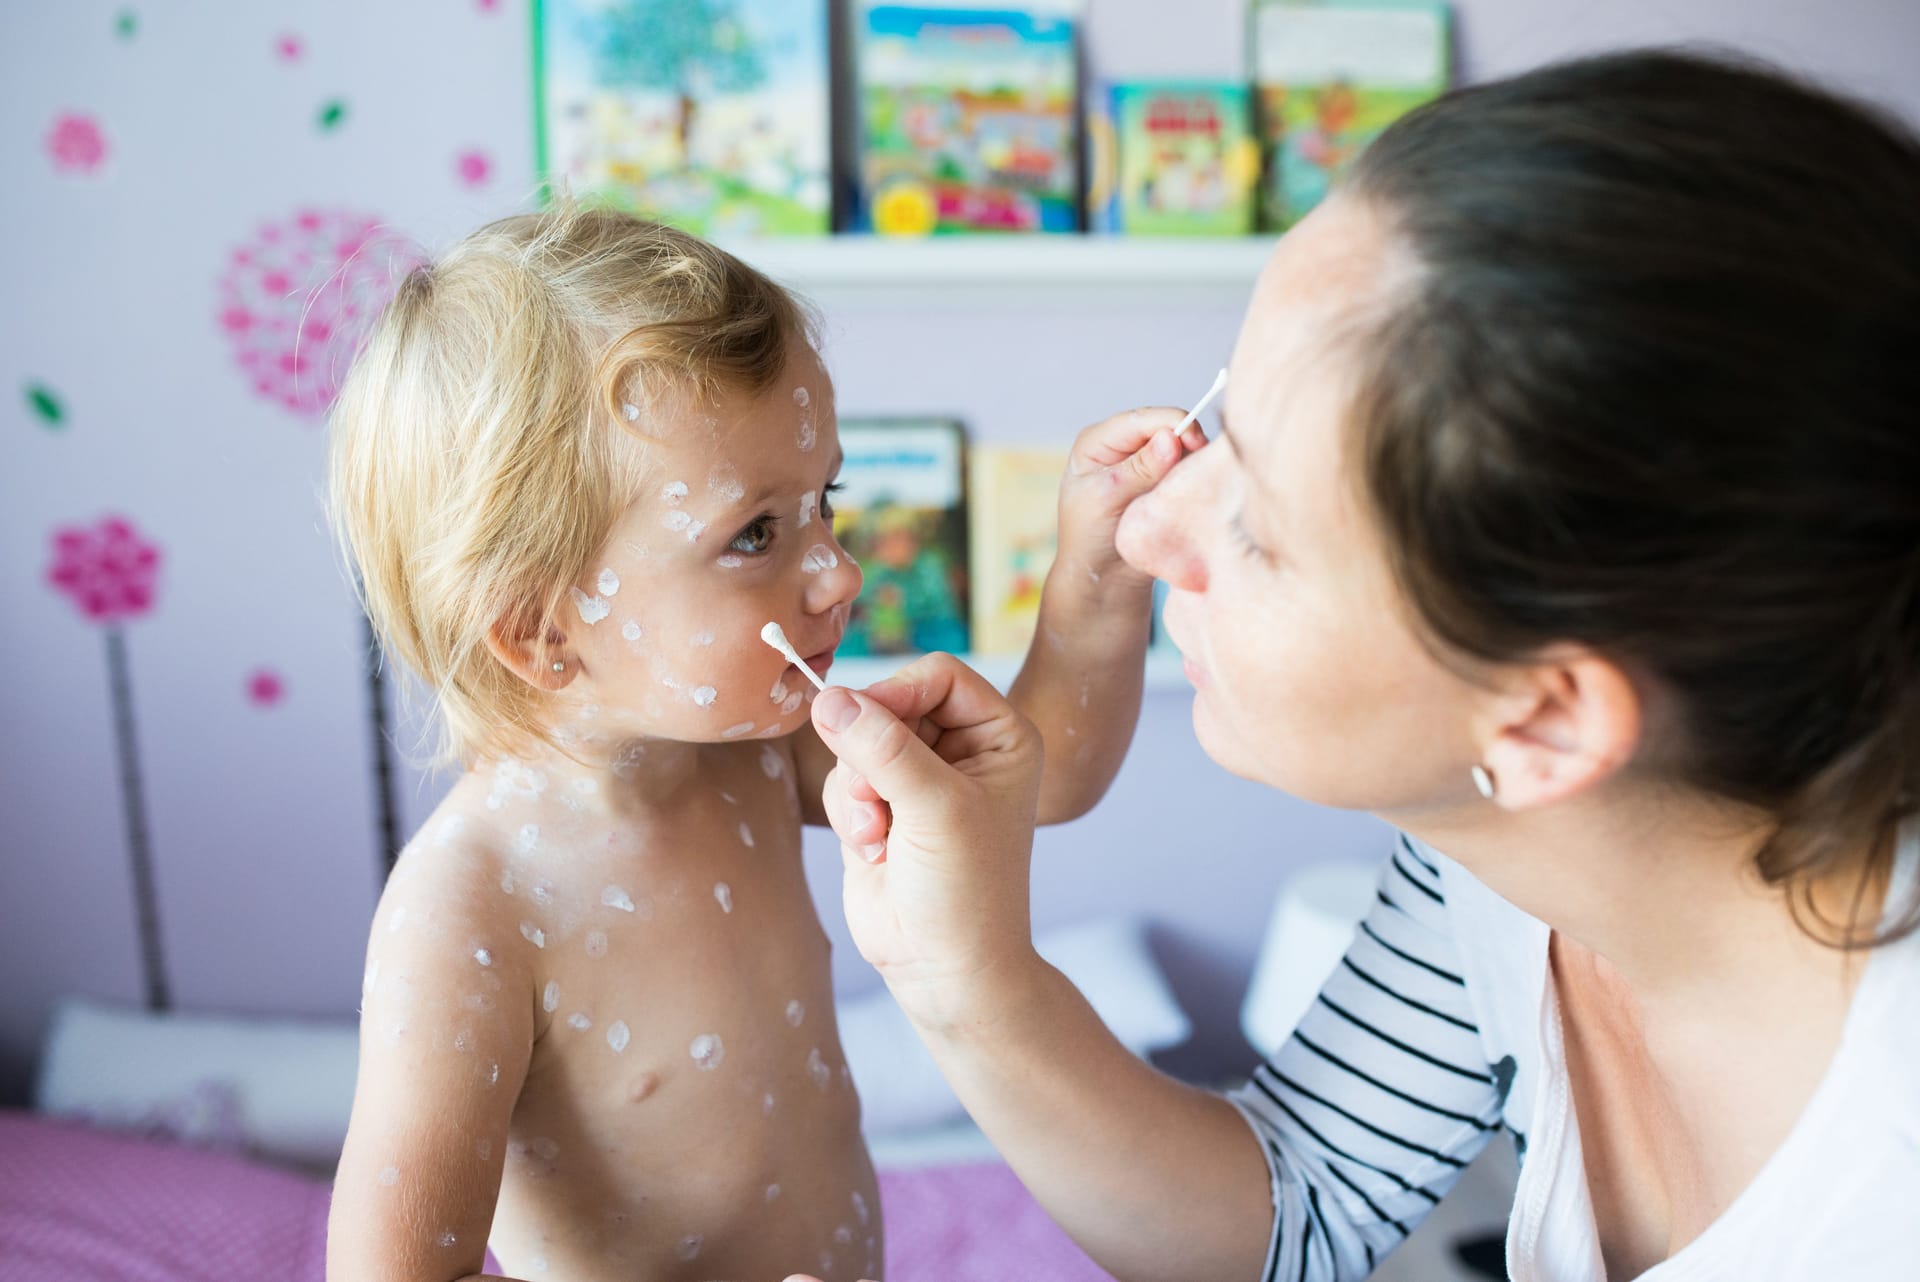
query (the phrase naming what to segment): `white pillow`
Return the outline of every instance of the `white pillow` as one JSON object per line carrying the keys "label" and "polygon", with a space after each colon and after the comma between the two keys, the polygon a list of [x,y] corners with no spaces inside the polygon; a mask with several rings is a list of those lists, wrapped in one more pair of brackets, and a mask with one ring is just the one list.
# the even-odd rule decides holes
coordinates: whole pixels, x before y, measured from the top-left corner
{"label": "white pillow", "polygon": [[[1129,919],[1110,919],[1044,932],[1036,937],[1037,951],[1079,989],[1119,1041],[1138,1056],[1177,1045],[1190,1037],[1191,1025],[1175,1001],[1148,948],[1144,923]],[[891,995],[883,988],[864,996],[839,1002],[837,1011],[844,1050],[862,1102],[864,1130],[874,1133],[930,1127],[962,1118],[965,1112]]]}
{"label": "white pillow", "polygon": [[[145,1012],[70,997],[55,1007],[34,1102],[41,1112],[244,1150],[266,1158],[319,1168],[336,1163],[350,1115],[358,1059],[355,1024]],[[1141,922],[1116,919],[1045,932],[1035,942],[1040,953],[1076,984],[1122,1043],[1139,1056],[1184,1042],[1191,1029],[1152,959]],[[963,1118],[964,1112],[890,994],[882,990],[836,1003],[848,1066],[862,1095],[865,1130],[876,1132],[926,1127]]]}
{"label": "white pillow", "polygon": [[125,1010],[70,997],[55,1007],[38,1080],[34,1106],[45,1113],[247,1152],[290,1163],[328,1168],[337,1161],[351,1109],[357,1062],[356,1026],[334,1022],[245,1019]]}

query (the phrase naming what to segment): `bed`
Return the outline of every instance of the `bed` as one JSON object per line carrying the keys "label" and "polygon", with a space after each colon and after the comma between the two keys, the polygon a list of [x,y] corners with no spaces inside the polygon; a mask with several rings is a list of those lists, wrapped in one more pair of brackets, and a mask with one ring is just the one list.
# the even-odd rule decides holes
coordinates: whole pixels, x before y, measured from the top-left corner
{"label": "bed", "polygon": [[[0,1112],[0,1282],[322,1282],[329,1189],[325,1179],[216,1149],[113,1131],[25,1112]],[[1004,1163],[981,1156],[984,1142],[952,1129],[875,1144],[888,1237],[886,1277],[901,1282],[995,1282],[1024,1277],[1059,1282],[1108,1282],[1108,1277],[1068,1240],[1031,1198]]]}

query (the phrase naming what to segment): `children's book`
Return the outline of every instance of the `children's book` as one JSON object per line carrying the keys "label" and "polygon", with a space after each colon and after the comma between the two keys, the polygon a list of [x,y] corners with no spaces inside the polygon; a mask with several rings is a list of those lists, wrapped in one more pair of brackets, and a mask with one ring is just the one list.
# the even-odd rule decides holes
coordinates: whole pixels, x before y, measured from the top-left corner
{"label": "children's book", "polygon": [[1056,552],[1058,493],[1067,462],[1066,451],[982,446],[974,448],[969,460],[970,556],[974,650],[980,654],[1025,653],[1035,629],[1042,588]]}
{"label": "children's book", "polygon": [[1078,158],[1078,84],[1074,9],[1061,3],[973,8],[926,3],[913,5],[857,0],[853,22],[859,134],[859,184],[853,222],[858,229],[892,235],[995,231],[1068,232],[1078,230],[1081,180]]}
{"label": "children's book", "polygon": [[1131,235],[1239,236],[1254,231],[1260,153],[1253,130],[1250,90],[1241,83],[1186,81],[1114,83],[1088,113],[1092,174],[1089,204],[1094,230]]}
{"label": "children's book", "polygon": [[1450,72],[1447,7],[1424,0],[1329,0],[1323,3],[1300,3],[1295,0],[1254,0],[1250,46],[1265,170],[1261,203],[1261,223],[1270,230],[1285,230],[1316,205],[1369,142],[1395,119],[1446,90]]}
{"label": "children's book", "polygon": [[963,432],[958,422],[938,419],[842,419],[838,434],[845,458],[839,479],[844,488],[834,497],[835,537],[864,570],[864,585],[838,653],[846,656],[968,651],[968,576]]}
{"label": "children's book", "polygon": [[831,229],[828,0],[533,0],[536,132],[541,174],[573,193],[709,236],[828,233]]}

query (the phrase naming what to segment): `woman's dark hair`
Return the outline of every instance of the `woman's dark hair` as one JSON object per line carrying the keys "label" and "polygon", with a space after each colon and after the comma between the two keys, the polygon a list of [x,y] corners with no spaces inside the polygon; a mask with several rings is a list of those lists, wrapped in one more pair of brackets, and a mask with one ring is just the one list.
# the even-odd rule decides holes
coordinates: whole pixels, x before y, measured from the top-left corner
{"label": "woman's dark hair", "polygon": [[1811,900],[1815,880],[1857,871],[1860,895],[1889,868],[1899,822],[1920,807],[1920,141],[1889,117],[1745,60],[1675,51],[1635,51],[1574,61],[1448,95],[1394,123],[1360,157],[1343,190],[1378,209],[1421,265],[1407,291],[1366,336],[1356,459],[1402,584],[1431,636],[1471,657],[1508,662],[1574,640],[1657,682],[1673,699],[1681,734],[1672,769],[1684,782],[1771,815],[1772,833],[1755,855],[1759,871],[1839,944],[1880,943],[1920,926],[1920,903],[1909,903],[1883,933],[1827,918]]}

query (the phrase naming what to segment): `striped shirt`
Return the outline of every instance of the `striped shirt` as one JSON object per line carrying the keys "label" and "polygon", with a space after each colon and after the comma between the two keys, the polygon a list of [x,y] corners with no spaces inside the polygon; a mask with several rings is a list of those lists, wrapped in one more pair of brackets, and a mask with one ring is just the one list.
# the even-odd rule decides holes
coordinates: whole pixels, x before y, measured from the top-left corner
{"label": "striped shirt", "polygon": [[[1402,835],[1350,947],[1289,1039],[1231,1098],[1255,1131],[1267,1156],[1275,1215],[1263,1277],[1270,1282],[1363,1278],[1416,1227],[1498,1129],[1508,1131],[1523,1162],[1506,1244],[1508,1269],[1515,1282],[1605,1282],[1547,964],[1548,927],[1501,899],[1439,852]],[[1703,1234],[1641,1277],[1642,1282],[1768,1277],[1920,1277],[1910,1236],[1920,1181],[1920,932],[1873,952],[1855,994],[1835,1059],[1786,1141],[1751,1184]],[[1888,911],[1906,903],[1920,860],[1920,824],[1903,832]]]}

